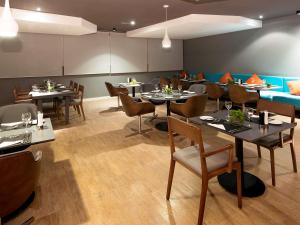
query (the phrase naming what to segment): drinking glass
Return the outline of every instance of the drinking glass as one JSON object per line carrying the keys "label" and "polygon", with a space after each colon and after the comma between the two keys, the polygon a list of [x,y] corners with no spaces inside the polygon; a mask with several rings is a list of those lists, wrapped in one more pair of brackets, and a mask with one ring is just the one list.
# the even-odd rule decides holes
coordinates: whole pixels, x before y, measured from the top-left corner
{"label": "drinking glass", "polygon": [[155,89],[157,93],[159,89],[159,84],[155,84]]}
{"label": "drinking glass", "polygon": [[25,126],[27,130],[28,125],[31,121],[31,113],[29,112],[25,112],[27,113],[22,113],[22,121],[25,125]]}
{"label": "drinking glass", "polygon": [[247,111],[246,111],[249,124],[248,125],[250,128],[251,126],[251,119],[254,114],[254,109],[250,108],[247,108]]}
{"label": "drinking glass", "polygon": [[225,101],[225,106],[228,111],[228,115],[227,118],[229,122],[230,115],[230,111],[232,107],[232,102],[230,101]]}
{"label": "drinking glass", "polygon": [[179,83],[178,88],[179,93],[181,93],[182,89],[182,84],[181,86]]}

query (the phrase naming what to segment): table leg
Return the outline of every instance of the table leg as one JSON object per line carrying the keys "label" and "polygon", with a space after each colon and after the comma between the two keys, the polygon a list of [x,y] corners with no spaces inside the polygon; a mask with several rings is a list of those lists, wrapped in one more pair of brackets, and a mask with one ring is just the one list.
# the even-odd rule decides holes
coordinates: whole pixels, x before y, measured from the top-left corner
{"label": "table leg", "polygon": [[135,87],[132,87],[132,97],[135,97]]}
{"label": "table leg", "polygon": [[[257,197],[263,195],[265,191],[265,186],[263,182],[257,177],[251,174],[244,171],[243,147],[243,140],[237,138],[235,139],[236,155],[238,159],[238,160],[241,164],[242,174],[242,190],[243,196],[248,197]],[[226,173],[219,176],[218,177],[219,184],[226,190],[231,193],[235,194],[237,193],[236,182],[236,173],[235,171],[231,173]]]}
{"label": "table leg", "polygon": [[[164,122],[160,122],[155,125],[155,126],[158,130],[168,132],[168,125],[167,121],[162,121]],[[167,109],[167,116],[170,116],[171,115],[170,108],[170,101],[166,101]]]}
{"label": "table leg", "polygon": [[43,110],[42,103],[43,103],[42,99],[38,99],[37,102],[37,106],[39,111],[42,112],[43,112]]}
{"label": "table leg", "polygon": [[69,124],[69,114],[70,100],[70,96],[66,96],[65,99],[65,123],[68,124]]}

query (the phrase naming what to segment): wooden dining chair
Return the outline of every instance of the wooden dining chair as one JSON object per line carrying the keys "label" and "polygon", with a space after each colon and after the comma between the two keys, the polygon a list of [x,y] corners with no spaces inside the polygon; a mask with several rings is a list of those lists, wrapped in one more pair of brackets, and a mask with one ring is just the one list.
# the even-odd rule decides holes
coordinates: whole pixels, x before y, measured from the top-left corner
{"label": "wooden dining chair", "polygon": [[[297,165],[295,152],[294,139],[294,128],[291,128],[289,134],[281,133],[274,135],[269,136],[265,138],[260,139],[254,143],[257,145],[257,149],[259,158],[261,158],[261,146],[269,150],[270,154],[271,167],[272,181],[272,185],[276,187],[275,170],[275,158],[274,153],[276,149],[283,148],[284,146],[289,144],[292,158],[293,165],[293,169],[296,174],[297,170]],[[291,118],[291,123],[295,123],[295,106],[283,103],[273,102],[267,101],[262,99],[258,101],[257,112],[266,111],[274,113],[283,116]]]}
{"label": "wooden dining chair", "polygon": [[171,84],[173,89],[173,90],[177,90],[179,85],[181,85],[181,82],[179,78],[177,77],[173,77],[171,80],[170,86]]}
{"label": "wooden dining chair", "polygon": [[[171,159],[168,183],[166,198],[169,201],[176,162],[180,164],[198,176],[202,178],[202,187],[201,192],[198,225],[203,224],[204,213],[209,180],[219,175],[232,172],[232,170],[236,170],[237,176],[237,184],[238,206],[240,209],[242,206],[241,171],[241,165],[234,156],[233,147],[231,144],[217,149],[211,147],[203,142],[201,128],[184,122],[172,117],[168,117],[169,136],[169,140],[171,152]],[[194,145],[181,149],[175,149],[175,143],[174,136],[179,134],[191,140]]]}
{"label": "wooden dining chair", "polygon": [[171,84],[171,80],[169,78],[161,77],[160,78],[160,87],[162,88],[167,85],[170,85]]}
{"label": "wooden dining chair", "polygon": [[74,89],[74,81],[72,80],[70,80],[69,87],[70,89]]}
{"label": "wooden dining chair", "polygon": [[22,103],[31,103],[32,101],[32,99],[30,95],[29,96],[30,91],[28,90],[22,90],[16,87],[13,90],[14,102],[15,104]]}
{"label": "wooden dining chair", "polygon": [[73,91],[76,93],[78,93],[78,89],[79,85],[77,82],[74,82],[73,87]]}
{"label": "wooden dining chair", "polygon": [[210,83],[206,85],[206,89],[209,99],[216,100],[217,107],[217,111],[221,110],[220,109],[220,101],[221,97],[223,97],[225,93],[224,89],[222,89],[219,85],[211,83]]}
{"label": "wooden dining chair", "polygon": [[249,92],[243,87],[239,85],[229,85],[229,96],[233,104],[235,104],[242,107],[242,111],[245,111],[246,104],[256,104],[259,99],[259,94],[256,92]]}
{"label": "wooden dining chair", "polygon": [[189,118],[190,118],[202,115],[205,109],[208,97],[207,95],[196,95],[198,96],[194,96],[188,99],[187,100],[186,102],[182,103],[171,102],[170,106],[170,110],[171,112],[181,116],[185,117],[187,122],[189,122]]}

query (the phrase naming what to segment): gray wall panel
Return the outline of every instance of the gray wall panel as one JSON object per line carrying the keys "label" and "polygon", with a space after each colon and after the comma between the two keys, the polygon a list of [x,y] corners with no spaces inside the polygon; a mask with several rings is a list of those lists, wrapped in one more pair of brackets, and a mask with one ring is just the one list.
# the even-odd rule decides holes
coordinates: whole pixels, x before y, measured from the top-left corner
{"label": "gray wall panel", "polygon": [[215,72],[224,72],[228,71],[236,73],[251,73],[255,72],[268,75],[293,76],[300,76],[300,16],[291,16],[265,22],[263,28],[255,30],[238,32],[234,33],[210,37],[196,39],[184,41],[184,66],[186,70],[192,71]]}
{"label": "gray wall panel", "polygon": [[[131,74],[99,75],[87,75],[77,76],[51,77],[49,78],[59,83],[69,84],[70,80],[73,80],[85,86],[85,98],[92,98],[104,96],[108,96],[108,94],[104,82],[107,81],[115,84],[126,81],[127,77],[135,77],[139,81],[144,82],[148,82],[157,77],[163,76],[170,77],[177,73],[175,72],[159,72],[155,73],[141,73]],[[43,82],[43,80],[48,78],[42,77],[38,78],[28,78],[0,79],[0,106],[13,103],[13,96],[12,91],[14,87],[26,88],[30,88],[34,83],[39,83]]]}

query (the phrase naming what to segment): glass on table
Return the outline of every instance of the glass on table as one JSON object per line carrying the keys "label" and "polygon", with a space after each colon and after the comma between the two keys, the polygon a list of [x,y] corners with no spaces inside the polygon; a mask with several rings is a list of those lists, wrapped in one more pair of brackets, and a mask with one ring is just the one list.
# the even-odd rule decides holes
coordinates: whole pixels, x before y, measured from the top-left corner
{"label": "glass on table", "polygon": [[25,124],[25,128],[27,129],[28,125],[31,121],[31,113],[29,112],[25,112],[27,113],[22,113],[22,114],[21,118],[23,123]]}
{"label": "glass on table", "polygon": [[182,89],[182,85],[180,84],[179,83],[178,88],[179,93],[181,93]]}
{"label": "glass on table", "polygon": [[248,126],[251,127],[251,119],[254,114],[255,110],[252,108],[247,108],[246,111],[246,113],[248,121]]}
{"label": "glass on table", "polygon": [[225,106],[228,111],[227,119],[229,122],[230,116],[230,111],[232,107],[232,102],[230,101],[225,101]]}

